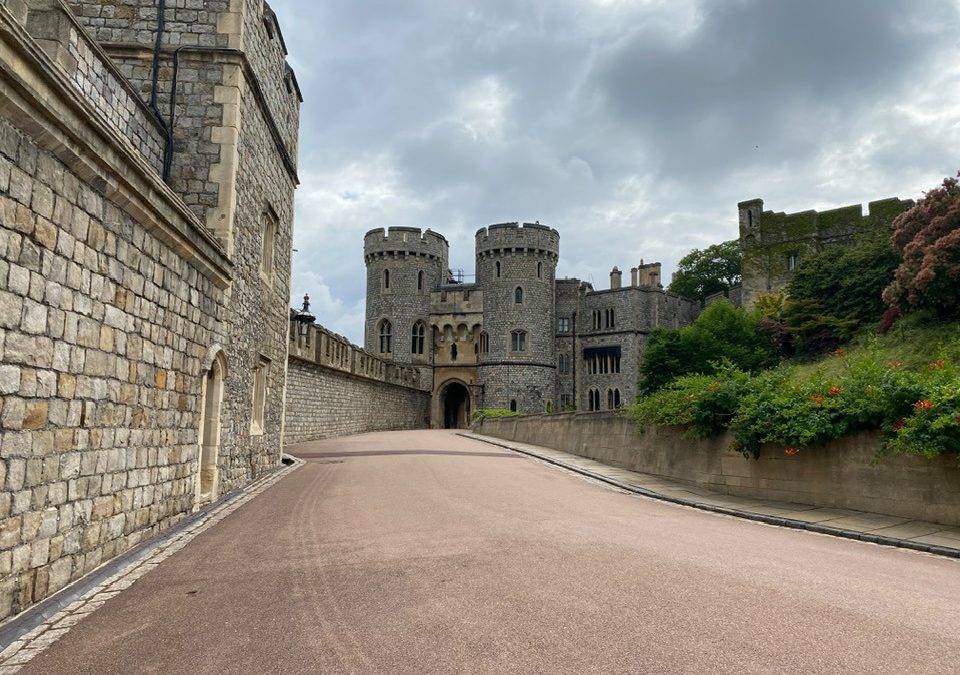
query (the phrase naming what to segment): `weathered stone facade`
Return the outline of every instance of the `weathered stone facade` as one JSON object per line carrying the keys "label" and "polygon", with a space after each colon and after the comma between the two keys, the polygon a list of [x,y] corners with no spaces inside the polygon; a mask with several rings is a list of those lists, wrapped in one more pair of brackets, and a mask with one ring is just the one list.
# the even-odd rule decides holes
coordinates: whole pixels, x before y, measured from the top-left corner
{"label": "weathered stone facade", "polygon": [[269,37],[260,2],[177,3],[161,36],[159,101],[169,105],[172,46],[207,41],[225,51],[205,53],[192,74],[182,67],[180,82],[201,81],[210,85],[184,86],[177,97],[184,114],[175,127],[198,146],[175,142],[170,184],[163,181],[164,159],[170,157],[165,121],[141,94],[149,78],[158,23],[156,2],[72,2],[69,7],[58,0],[1,0],[0,9],[0,217],[0,485],[0,619],[21,610],[210,501],[278,465],[281,451],[292,220],[298,99],[277,33]]}
{"label": "weathered stone facade", "polygon": [[820,212],[812,210],[789,214],[764,210],[764,202],[759,198],[738,203],[740,243],[742,255],[742,289],[740,299],[743,306],[750,307],[759,294],[775,293],[785,288],[796,268],[804,259],[831,247],[853,245],[862,235],[888,231],[897,215],[914,205],[914,201],[892,198],[868,203],[869,214],[865,216],[862,205],[847,206]]}
{"label": "weathered stone facade", "polygon": [[287,379],[285,433],[285,443],[289,444],[345,435],[386,430],[427,428],[430,420],[430,391],[420,388],[419,368],[399,366],[379,358],[320,326],[311,326],[307,335],[292,337]]}
{"label": "weathered stone facade", "polygon": [[[538,223],[506,223],[480,229],[476,235],[476,284],[454,283],[445,272],[448,253],[446,240],[436,233],[408,228],[379,229],[368,233],[363,244],[367,269],[366,349],[396,363],[415,365],[433,385],[432,426],[464,426],[476,408],[512,409],[522,412],[558,411],[564,408],[607,409],[620,407],[635,400],[638,368],[649,332],[660,326],[679,327],[691,323],[699,313],[699,305],[664,291],[660,285],[660,263],[642,263],[631,271],[630,285],[624,288],[618,269],[611,274],[611,290],[594,291],[591,285],[576,279],[554,279],[559,252],[559,233]],[[429,329],[422,350],[414,329],[425,322]],[[395,327],[387,351],[382,327],[387,324]],[[424,278],[425,260],[431,272]],[[431,279],[444,279],[427,287]],[[389,271],[389,289],[384,282]]]}

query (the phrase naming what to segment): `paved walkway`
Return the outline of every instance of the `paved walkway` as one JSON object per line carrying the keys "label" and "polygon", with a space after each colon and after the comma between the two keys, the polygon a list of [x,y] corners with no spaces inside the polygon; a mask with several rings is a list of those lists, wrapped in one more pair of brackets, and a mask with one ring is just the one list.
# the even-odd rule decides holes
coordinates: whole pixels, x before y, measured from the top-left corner
{"label": "paved walkway", "polygon": [[91,598],[79,599],[7,660],[0,673],[46,674],[175,673],[688,673],[905,672],[956,673],[960,657],[960,561],[756,523],[642,498],[517,453],[442,430],[360,435],[289,447],[304,462],[222,508],[152,557],[102,583]]}
{"label": "paved walkway", "polygon": [[729,495],[658,476],[625,470],[562,451],[462,431],[463,436],[520,452],[610,483],[644,495],[694,507],[772,524],[864,541],[960,558],[960,528],[929,522],[852,510],[820,507],[804,504],[770,501]]}

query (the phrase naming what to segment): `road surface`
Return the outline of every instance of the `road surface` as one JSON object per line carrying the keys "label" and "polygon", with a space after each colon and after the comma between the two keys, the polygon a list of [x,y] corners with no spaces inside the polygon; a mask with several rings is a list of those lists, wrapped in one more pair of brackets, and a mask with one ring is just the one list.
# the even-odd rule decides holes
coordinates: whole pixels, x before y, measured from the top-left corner
{"label": "road surface", "polygon": [[960,565],[957,561],[750,522],[658,502],[623,493],[509,451],[440,431],[371,434],[295,446],[308,463],[201,535],[74,628],[21,671],[27,673],[404,673],[953,672],[960,672]]}

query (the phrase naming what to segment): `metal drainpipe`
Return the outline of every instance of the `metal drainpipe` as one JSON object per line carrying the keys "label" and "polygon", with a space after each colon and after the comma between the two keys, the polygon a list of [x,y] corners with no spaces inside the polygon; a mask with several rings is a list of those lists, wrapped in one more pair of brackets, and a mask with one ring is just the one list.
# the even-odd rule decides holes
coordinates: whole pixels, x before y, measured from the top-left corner
{"label": "metal drainpipe", "polygon": [[158,10],[157,25],[153,57],[153,63],[151,77],[151,91],[149,105],[160,124],[165,136],[165,142],[162,177],[165,182],[169,181],[171,159],[173,143],[172,132],[172,127],[165,122],[157,104],[160,61],[163,34],[165,30],[165,8],[166,0],[158,0]]}

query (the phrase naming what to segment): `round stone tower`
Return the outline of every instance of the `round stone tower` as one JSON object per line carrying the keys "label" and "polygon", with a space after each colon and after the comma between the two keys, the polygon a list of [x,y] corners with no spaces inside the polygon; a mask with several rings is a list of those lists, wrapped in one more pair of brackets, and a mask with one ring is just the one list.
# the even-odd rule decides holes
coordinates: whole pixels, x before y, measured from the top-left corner
{"label": "round stone tower", "polygon": [[[365,347],[368,351],[399,363],[410,364],[430,364],[432,352],[431,335],[429,322],[431,291],[444,281],[448,266],[448,242],[443,236],[428,229],[422,232],[419,228],[396,227],[386,230],[379,228],[367,232],[364,238],[364,258],[367,270]],[[423,329],[422,340],[414,338],[414,326],[420,327],[421,321]]]}
{"label": "round stone tower", "polygon": [[476,281],[484,292],[483,323],[478,368],[478,382],[481,386],[481,406],[488,408],[514,409],[520,412],[537,413],[555,409],[555,324],[554,289],[555,271],[559,253],[559,235],[556,230],[539,224],[506,223],[479,229],[476,234]]}

